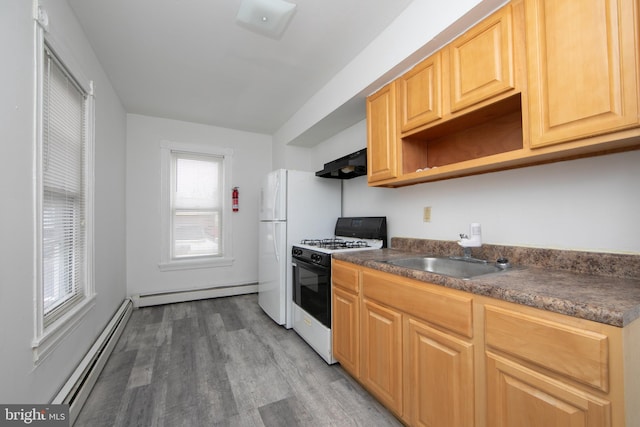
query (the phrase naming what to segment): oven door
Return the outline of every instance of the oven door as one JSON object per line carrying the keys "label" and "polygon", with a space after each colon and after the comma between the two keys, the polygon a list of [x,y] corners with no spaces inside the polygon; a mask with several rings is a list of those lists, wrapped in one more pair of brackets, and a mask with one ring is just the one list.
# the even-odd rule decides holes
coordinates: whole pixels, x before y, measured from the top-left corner
{"label": "oven door", "polygon": [[330,328],[331,320],[331,280],[330,267],[317,265],[294,258],[292,263],[293,269],[293,302],[328,328]]}

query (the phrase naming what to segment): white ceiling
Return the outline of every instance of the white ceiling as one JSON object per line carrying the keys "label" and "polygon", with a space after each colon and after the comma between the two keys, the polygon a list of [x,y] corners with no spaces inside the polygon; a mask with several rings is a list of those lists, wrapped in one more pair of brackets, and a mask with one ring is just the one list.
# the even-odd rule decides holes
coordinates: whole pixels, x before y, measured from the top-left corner
{"label": "white ceiling", "polygon": [[250,31],[234,22],[241,0],[68,0],[121,100],[127,112],[206,124],[254,132],[273,134],[308,100],[388,26],[413,0],[287,0],[298,5],[291,22],[280,39],[272,39]]}

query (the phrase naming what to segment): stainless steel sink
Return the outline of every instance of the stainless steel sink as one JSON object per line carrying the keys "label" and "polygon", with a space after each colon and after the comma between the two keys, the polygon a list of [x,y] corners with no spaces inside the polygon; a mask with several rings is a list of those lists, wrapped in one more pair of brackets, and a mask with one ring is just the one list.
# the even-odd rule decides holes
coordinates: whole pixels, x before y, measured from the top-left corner
{"label": "stainless steel sink", "polygon": [[493,263],[472,261],[446,257],[434,257],[428,256],[426,257],[417,257],[397,259],[385,261],[385,263],[406,268],[424,271],[447,276],[463,279],[468,279],[479,276],[489,274],[505,271],[505,269],[500,267]]}

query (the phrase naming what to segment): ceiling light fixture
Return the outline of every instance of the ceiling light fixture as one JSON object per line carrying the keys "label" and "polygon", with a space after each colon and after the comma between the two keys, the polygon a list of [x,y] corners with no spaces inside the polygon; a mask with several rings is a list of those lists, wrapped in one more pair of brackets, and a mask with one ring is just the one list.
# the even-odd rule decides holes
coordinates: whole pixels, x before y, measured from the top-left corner
{"label": "ceiling light fixture", "polygon": [[279,38],[288,24],[295,10],[296,5],[282,0],[242,0],[236,19],[239,24],[251,30],[273,38]]}

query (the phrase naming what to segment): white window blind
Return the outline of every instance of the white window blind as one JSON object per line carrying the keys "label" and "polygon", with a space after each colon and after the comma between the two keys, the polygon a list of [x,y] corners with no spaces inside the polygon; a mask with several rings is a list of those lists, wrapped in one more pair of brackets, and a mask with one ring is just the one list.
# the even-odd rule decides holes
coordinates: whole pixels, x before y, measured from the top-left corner
{"label": "white window blind", "polygon": [[87,256],[86,233],[86,188],[87,166],[86,104],[87,95],[74,80],[49,49],[45,45],[43,62],[42,155],[42,267],[44,327],[52,323],[83,297],[87,278],[86,263]]}
{"label": "white window blind", "polygon": [[171,168],[172,172],[171,189],[171,259],[187,259],[201,257],[219,257],[223,256],[222,222],[224,169],[223,156],[205,155],[171,151]]}

